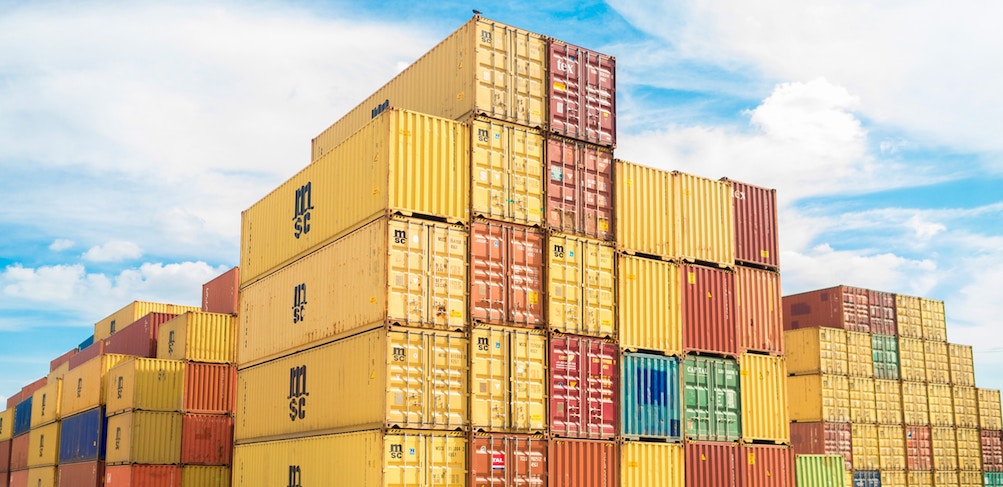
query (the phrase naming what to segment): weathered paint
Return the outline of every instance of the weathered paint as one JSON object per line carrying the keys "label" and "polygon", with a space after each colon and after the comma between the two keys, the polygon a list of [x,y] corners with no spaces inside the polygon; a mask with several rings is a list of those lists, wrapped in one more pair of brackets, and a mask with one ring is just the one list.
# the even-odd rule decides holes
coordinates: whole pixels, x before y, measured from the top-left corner
{"label": "weathered paint", "polygon": [[619,348],[613,341],[589,337],[553,334],[550,339],[550,432],[553,436],[596,439],[610,439],[616,437],[619,408],[620,381]]}
{"label": "weathered paint", "polygon": [[739,266],[735,268],[735,320],[739,351],[741,353],[752,351],[778,355],[784,355],[782,315],[780,311],[780,273]]}
{"label": "weathered paint", "polygon": [[741,437],[742,427],[741,414],[740,385],[738,365],[734,359],[689,355],[683,361],[683,374],[685,414],[685,435],[687,439],[703,441],[736,441]]}
{"label": "weathered paint", "polygon": [[631,439],[654,438],[679,441],[681,437],[682,402],[680,396],[680,363],[678,358],[650,354],[624,352],[621,357],[622,369],[621,381],[622,389],[620,401],[622,413],[620,422],[621,436]]}
{"label": "weathered paint", "polygon": [[749,443],[756,441],[768,441],[780,444],[788,444],[790,440],[787,379],[787,372],[784,358],[745,353],[739,359],[741,391],[742,417],[742,441]]}
{"label": "weathered paint", "polygon": [[547,343],[547,336],[543,330],[479,325],[470,330],[470,385],[469,392],[470,414],[470,425],[473,431],[546,432],[548,421],[548,381],[549,347]]}
{"label": "weathered paint", "polygon": [[664,261],[620,254],[618,258],[618,289],[617,304],[619,343],[622,349],[633,351],[652,351],[670,355],[680,355],[682,350],[681,304],[679,270],[676,264]]}
{"label": "weathered paint", "polygon": [[792,330],[785,330],[784,335],[785,346],[789,351],[786,357],[788,372],[794,375],[824,374],[847,375],[848,371],[846,343],[846,334],[844,330],[827,327],[815,327]]}

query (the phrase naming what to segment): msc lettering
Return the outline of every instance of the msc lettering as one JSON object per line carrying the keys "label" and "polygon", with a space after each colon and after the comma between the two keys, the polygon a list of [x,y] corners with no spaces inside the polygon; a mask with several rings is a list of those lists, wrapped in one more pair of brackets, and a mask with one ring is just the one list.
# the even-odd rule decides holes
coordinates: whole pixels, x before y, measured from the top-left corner
{"label": "msc lettering", "polygon": [[310,211],[314,209],[312,202],[312,181],[306,184],[297,189],[295,193],[294,212],[294,238],[299,239],[302,234],[310,233],[310,226],[309,222],[311,217]]}

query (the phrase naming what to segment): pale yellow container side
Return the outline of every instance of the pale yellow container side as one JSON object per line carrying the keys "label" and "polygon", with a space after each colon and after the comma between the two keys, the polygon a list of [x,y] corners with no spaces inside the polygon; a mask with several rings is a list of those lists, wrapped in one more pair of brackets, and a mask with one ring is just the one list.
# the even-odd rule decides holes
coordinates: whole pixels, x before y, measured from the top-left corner
{"label": "pale yellow container side", "polygon": [[942,470],[938,471],[934,471],[934,487],[959,487],[959,472],[955,471],[945,471]]}
{"label": "pale yellow container side", "polygon": [[849,401],[848,380],[847,376],[831,375],[788,376],[788,391],[797,391],[790,395],[790,420],[800,422],[849,422]]}
{"label": "pale yellow container side", "polygon": [[907,485],[910,487],[933,487],[933,472],[929,471],[924,471],[908,470],[907,475],[908,481]]}
{"label": "pale yellow container side", "polygon": [[623,443],[620,448],[621,461],[620,463],[621,481],[621,487],[685,487],[685,463],[683,446],[679,444],[628,441]]}
{"label": "pale yellow container side", "polygon": [[105,339],[148,314],[153,312],[179,314],[191,311],[201,311],[201,306],[189,306],[165,303],[160,303],[140,301],[134,301],[95,324],[94,329],[94,342]]}
{"label": "pale yellow container side", "polygon": [[958,451],[955,432],[955,428],[951,427],[945,427],[931,426],[931,439],[934,470],[956,470],[958,467]]}
{"label": "pale yellow container side", "polygon": [[185,313],[161,325],[158,333],[157,358],[161,359],[182,360],[213,363],[234,363],[236,359],[236,318],[227,314],[199,312]]}
{"label": "pale yellow container side", "polygon": [[937,342],[924,340],[924,355],[926,379],[929,383],[949,384],[951,375],[950,371],[948,349],[946,342]]}
{"label": "pale yellow container side", "polygon": [[896,322],[899,336],[909,338],[923,338],[923,327],[921,317],[920,298],[911,296],[900,295],[896,295]]}
{"label": "pale yellow container side", "polygon": [[907,475],[905,470],[883,470],[881,472],[881,479],[882,487],[908,487]]}
{"label": "pale yellow container side", "polygon": [[905,425],[916,426],[925,426],[930,424],[929,408],[927,400],[927,391],[926,384],[921,382],[903,381],[901,383],[903,416]]}
{"label": "pale yellow container side", "polygon": [[982,470],[981,435],[978,429],[972,428],[957,428],[955,431],[959,469],[967,471],[977,471]]}
{"label": "pale yellow container side", "polygon": [[471,151],[472,178],[471,185],[471,206],[473,215],[531,226],[541,225],[543,219],[545,191],[543,183],[544,151],[545,139],[539,130],[480,117],[473,120],[470,129],[472,134]]}
{"label": "pale yellow container side", "polygon": [[899,347],[900,373],[901,379],[905,381],[913,381],[922,382],[927,380],[925,356],[925,348],[923,340],[912,338],[899,337],[898,343]]}
{"label": "pale yellow container side", "polygon": [[121,363],[110,369],[106,375],[105,393],[106,415],[111,415],[130,410],[167,411],[182,411],[184,389],[185,367],[184,362],[179,360],[140,358],[136,358]]}
{"label": "pale yellow container side", "polygon": [[549,361],[547,338],[542,330],[533,330],[484,326],[471,329],[470,409],[471,413],[470,421],[472,430],[542,432],[548,428],[548,380],[547,365]]}
{"label": "pale yellow container side", "polygon": [[628,252],[636,252],[658,256],[672,256],[677,253],[673,236],[678,226],[673,213],[673,180],[670,172],[621,160],[615,160],[614,167],[615,204],[614,206],[617,243]]}
{"label": "pale yellow container side", "polygon": [[33,393],[30,427],[35,428],[55,421],[61,418],[60,410],[61,402],[62,384],[63,378],[57,378],[53,380],[48,380],[46,385]]}
{"label": "pale yellow container side", "polygon": [[900,425],[878,425],[878,438],[880,465],[880,470],[904,470],[907,465],[906,459],[905,436],[904,426]]}
{"label": "pale yellow container side", "polygon": [[899,425],[903,425],[902,393],[900,381],[883,379],[874,379],[876,418],[877,423],[882,424]]}
{"label": "pale yellow container side", "polygon": [[552,233],[548,239],[547,276],[549,323],[551,329],[563,333],[612,338],[616,336],[615,321],[615,253],[613,247],[605,242],[562,234]]}
{"label": "pale yellow container side", "polygon": [[181,487],[229,487],[231,484],[230,476],[231,477],[230,467],[226,466],[204,466],[184,465],[182,469]]}
{"label": "pale yellow container side", "polygon": [[924,298],[920,298],[920,314],[923,331],[923,338],[928,341],[943,342],[947,341],[947,334],[944,303],[943,301]]}
{"label": "pale yellow container side", "polygon": [[678,266],[672,263],[620,254],[618,258],[618,320],[619,343],[623,349],[634,351],[656,351],[671,355],[681,355],[682,347],[681,301]]}
{"label": "pale yellow container side", "polygon": [[850,406],[850,421],[856,423],[877,423],[877,417],[875,387],[874,379],[862,377],[848,377],[848,391]]}
{"label": "pale yellow container side", "polygon": [[676,246],[678,255],[671,256],[688,260],[714,263],[729,267],[734,265],[735,257],[735,240],[732,190],[729,182],[709,179],[684,173],[673,172],[673,195],[675,199],[675,213],[678,226],[674,234],[677,241]]}
{"label": "pale yellow container side", "polygon": [[975,382],[973,356],[973,346],[956,344],[948,344],[948,352],[951,384],[955,386],[975,386]]}
{"label": "pale yellow container side", "polygon": [[979,406],[976,388],[968,386],[952,386],[951,388],[954,417],[954,424],[959,428],[979,428]]}
{"label": "pale yellow container side", "polygon": [[945,384],[927,383],[927,400],[931,425],[951,427],[955,426],[954,419],[953,394],[950,386]]}
{"label": "pale yellow container side", "polygon": [[878,426],[874,424],[853,423],[851,434],[852,460],[853,466],[855,470],[875,470],[879,468],[880,464],[880,457],[878,431]]}
{"label": "pale yellow container side", "polygon": [[52,381],[56,379],[62,379],[69,370],[69,361],[65,361],[55,369],[50,372],[47,377],[48,381]]}
{"label": "pale yellow container side", "polygon": [[796,375],[811,374],[823,374],[846,375],[848,371],[846,339],[846,331],[834,328],[820,327],[784,331],[784,335],[788,372]]}
{"label": "pale yellow container side", "polygon": [[37,486],[42,487],[54,487],[59,485],[58,478],[58,466],[42,466],[28,469],[27,482],[26,486],[33,487]]}
{"label": "pale yellow container side", "polygon": [[60,405],[60,412],[63,418],[98,406],[104,403],[104,390],[106,373],[114,366],[133,357],[119,354],[107,354],[93,358],[71,370],[64,377]]}
{"label": "pale yellow container side", "polygon": [[383,108],[396,107],[456,120],[464,120],[477,113],[530,127],[540,127],[547,122],[547,42],[546,37],[476,16],[449,36],[315,138],[312,142],[312,158],[316,160],[353,134]]}
{"label": "pale yellow container side", "polygon": [[470,134],[468,125],[417,113],[389,109],[324,157],[309,165],[242,213],[241,260],[241,288],[377,218],[392,212],[429,215],[453,222],[469,220]]}
{"label": "pale yellow container side", "polygon": [[9,408],[0,412],[0,441],[10,440],[12,438],[13,430],[14,408]]}
{"label": "pale yellow container side", "polygon": [[108,417],[107,429],[106,460],[108,465],[133,463],[148,464],[179,464],[181,452],[182,414],[176,412],[132,411]]}
{"label": "pale yellow container side", "polygon": [[790,442],[790,424],[788,408],[787,372],[784,357],[769,356],[753,354],[742,354],[739,359],[742,414],[742,439],[748,442],[755,440],[771,441],[785,445]]}
{"label": "pale yellow container side", "polygon": [[983,472],[979,471],[971,471],[963,470],[959,472],[959,487],[983,487]]}
{"label": "pale yellow container side", "polygon": [[31,429],[29,433],[29,443],[27,459],[28,459],[28,467],[39,467],[56,465],[58,462],[58,457],[60,446],[60,422],[54,422],[40,427]]}
{"label": "pale yellow container side", "polygon": [[979,417],[979,427],[983,429],[992,430],[998,430],[1003,429],[1003,419],[1001,419],[1001,401],[1000,390],[977,388],[977,394]]}
{"label": "pale yellow container side", "polygon": [[872,345],[871,334],[864,332],[846,331],[848,375],[857,377],[870,378],[874,377]]}

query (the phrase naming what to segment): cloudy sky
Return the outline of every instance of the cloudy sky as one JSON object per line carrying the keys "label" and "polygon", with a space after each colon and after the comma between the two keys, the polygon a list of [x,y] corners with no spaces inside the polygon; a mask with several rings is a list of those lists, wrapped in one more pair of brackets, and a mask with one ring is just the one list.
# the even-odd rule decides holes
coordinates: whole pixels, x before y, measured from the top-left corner
{"label": "cloudy sky", "polygon": [[728,177],[778,189],[781,206],[781,266],[785,294],[843,284],[946,300],[949,341],[974,345],[979,386],[1003,388],[1003,99],[998,93],[1003,74],[1002,2],[936,1],[783,0],[490,2],[250,1],[246,2],[0,1],[0,398],[48,373],[48,362],[88,337],[93,323],[135,299],[198,305],[202,284],[238,263],[239,213],[309,162],[310,139],[471,17],[471,8],[481,9],[486,17],[617,56],[619,158],[713,178]]}

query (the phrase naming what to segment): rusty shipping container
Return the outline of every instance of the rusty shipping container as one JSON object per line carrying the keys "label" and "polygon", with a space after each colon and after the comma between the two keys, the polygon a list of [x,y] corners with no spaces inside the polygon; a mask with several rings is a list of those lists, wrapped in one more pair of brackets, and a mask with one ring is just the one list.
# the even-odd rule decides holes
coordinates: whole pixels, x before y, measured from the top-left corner
{"label": "rusty shipping container", "polygon": [[470,255],[469,259],[470,303],[470,318],[473,322],[531,327],[542,327],[545,322],[543,306],[545,292],[543,279],[545,235],[538,229],[492,220],[476,220],[470,226]]}
{"label": "rusty shipping container", "polygon": [[732,356],[738,355],[738,342],[735,323],[735,276],[733,271],[688,264],[680,265],[682,306],[681,308],[683,352],[708,352]]}
{"label": "rusty shipping container", "polygon": [[984,472],[1003,472],[1003,431],[997,430],[979,430],[981,441],[981,455]]}
{"label": "rusty shipping container", "polygon": [[474,433],[468,442],[469,462],[469,473],[468,486],[506,486],[511,485],[547,487],[547,470],[548,442],[544,437],[527,435]]}
{"label": "rusty shipping container", "polygon": [[945,384],[950,384],[950,372],[949,359],[946,342],[939,342],[924,340],[924,355],[926,378],[925,380],[930,383]]}
{"label": "rusty shipping container", "polygon": [[10,461],[9,465],[10,471],[23,470],[28,468],[30,452],[29,441],[30,443],[30,434],[25,434],[12,438],[10,445]]}
{"label": "rusty shipping container", "polygon": [[862,332],[846,331],[846,340],[848,371],[848,375],[852,377],[873,378],[874,372],[871,334]]}
{"label": "rusty shipping container", "polygon": [[972,346],[948,343],[948,351],[950,375],[950,383],[955,386],[975,386],[975,382],[973,356],[973,351]]}
{"label": "rusty shipping container", "polygon": [[929,405],[927,395],[928,394],[926,384],[921,382],[901,381],[903,413],[904,424],[909,425],[925,426],[930,424]]}
{"label": "rusty shipping container", "polygon": [[845,487],[846,472],[841,458],[833,455],[796,455],[794,463],[797,487]]}
{"label": "rusty shipping container", "polygon": [[788,390],[793,391],[790,397],[790,417],[793,422],[850,422],[850,414],[849,385],[847,376],[821,374],[817,375],[793,376],[788,378]]}
{"label": "rusty shipping container", "polygon": [[64,392],[61,396],[60,409],[62,417],[67,417],[80,412],[100,406],[104,403],[105,395],[106,372],[116,365],[132,357],[124,355],[110,354],[96,357],[76,368],[69,371],[64,378]]}
{"label": "rusty shipping container", "polygon": [[241,289],[238,340],[238,367],[242,368],[386,324],[457,330],[464,330],[467,325],[467,277],[468,231],[460,226],[403,217],[383,217],[287,266],[263,279]]}
{"label": "rusty shipping container", "polygon": [[619,485],[621,468],[620,463],[620,446],[615,441],[551,438],[549,447],[548,468],[548,487],[615,487]]}
{"label": "rusty shipping container", "polygon": [[927,426],[905,426],[906,461],[908,470],[915,471],[931,470],[933,467],[933,454],[930,428]]}
{"label": "rusty shipping container", "polygon": [[548,420],[548,367],[550,350],[545,330],[489,326],[477,326],[470,330],[470,382],[469,391],[470,413],[470,425],[473,431],[547,432]]}
{"label": "rusty shipping container", "polygon": [[739,352],[753,351],[779,355],[784,355],[783,327],[780,300],[780,273],[739,266],[735,268],[735,319],[737,330]]}
{"label": "rusty shipping container", "polygon": [[685,483],[684,467],[685,463],[684,454],[684,446],[680,443],[672,443],[633,441],[625,441],[620,446],[620,462],[621,480],[619,485],[623,487],[683,487]]}
{"label": "rusty shipping container", "polygon": [[790,447],[786,445],[754,445],[746,444],[739,447],[738,466],[742,478],[740,485],[747,487],[795,487],[793,464],[794,457]]}
{"label": "rusty shipping container", "polygon": [[738,487],[742,485],[741,480],[742,471],[739,461],[739,449],[737,445],[732,443],[706,442],[687,442],[684,446],[685,459],[686,487]]}
{"label": "rusty shipping container", "polygon": [[676,357],[637,353],[624,352],[621,356],[621,404],[620,437],[631,440],[654,439],[673,441],[681,440],[682,401],[680,396],[680,360]]}
{"label": "rusty shipping container", "polygon": [[583,336],[555,334],[550,339],[550,435],[562,437],[590,439],[613,439],[617,433],[617,419],[620,407],[620,349],[614,341]]}
{"label": "rusty shipping container", "polygon": [[239,307],[239,296],[240,278],[239,267],[236,266],[209,281],[202,286],[202,300],[201,311],[210,313],[233,314],[237,314]]}
{"label": "rusty shipping container", "polygon": [[930,424],[933,426],[940,426],[951,427],[955,426],[953,400],[951,387],[945,384],[927,383],[927,401],[930,418]]}
{"label": "rusty shipping container", "polygon": [[181,411],[183,398],[185,365],[183,361],[161,359],[135,358],[123,362],[110,369],[106,375],[105,396],[106,412],[109,416],[122,412],[133,410],[168,411]]}
{"label": "rusty shipping container", "polygon": [[614,240],[613,213],[613,156],[610,150],[583,142],[550,135],[546,143],[546,223],[550,229],[563,233],[579,235],[600,240]]}
{"label": "rusty shipping container", "polygon": [[36,428],[50,423],[56,421],[61,418],[60,411],[61,396],[63,380],[57,377],[56,379],[47,381],[46,385],[33,393],[32,398],[31,421],[31,428]]}
{"label": "rusty shipping container", "polygon": [[616,107],[615,58],[604,54],[549,38],[548,42],[549,62],[548,68],[549,84],[547,91],[549,106],[548,126],[551,132],[564,136],[610,147],[616,146]]}
{"label": "rusty shipping container", "polygon": [[0,441],[0,475],[4,472],[8,472],[10,470],[11,450],[11,440],[6,440]]}
{"label": "rusty shipping container", "polygon": [[870,311],[868,290],[849,286],[837,286],[783,297],[783,320],[785,329],[796,329],[808,327],[829,327],[861,332],[870,332]]}
{"label": "rusty shipping container", "polygon": [[876,419],[877,423],[882,424],[900,425],[903,424],[903,408],[901,384],[898,380],[874,379],[874,385],[875,397]]}
{"label": "rusty shipping container", "polygon": [[691,355],[687,355],[683,361],[683,386],[685,429],[686,439],[701,441],[722,441],[733,442],[740,439],[742,432],[742,413],[740,376],[738,364],[732,359]]}
{"label": "rusty shipping container", "polygon": [[917,297],[895,294],[896,306],[896,324],[899,337],[914,338],[923,338],[923,329],[921,315],[920,298]]}
{"label": "rusty shipping container", "polygon": [[854,470],[874,470],[879,468],[880,462],[878,428],[876,424],[851,423],[851,440],[853,451],[853,462]]}
{"label": "rusty shipping container", "polygon": [[877,422],[877,415],[874,379],[861,377],[848,377],[848,389],[850,421],[853,423],[873,423]]}
{"label": "rusty shipping container", "polygon": [[870,310],[870,333],[893,336],[897,335],[896,312],[896,303],[894,294],[880,291],[868,290],[868,302]]}
{"label": "rusty shipping container", "polygon": [[681,355],[682,343],[681,307],[679,268],[674,263],[622,254],[618,254],[618,289],[617,304],[619,344],[624,351],[648,351],[671,355]]}
{"label": "rusty shipping container", "polygon": [[880,466],[880,470],[902,470],[906,469],[905,429],[902,425],[878,425],[878,442]]}
{"label": "rusty shipping container", "polygon": [[470,204],[471,216],[488,218],[539,227],[544,221],[545,190],[543,178],[545,139],[539,130],[486,117],[476,117],[470,121],[471,137],[471,189]]}
{"label": "rusty shipping container", "polygon": [[900,374],[903,381],[912,381],[921,382],[926,381],[926,365],[923,340],[919,339],[900,337],[898,341],[899,345]]}
{"label": "rusty shipping container", "polygon": [[229,466],[208,466],[186,465],[182,467],[182,480],[181,487],[230,487],[231,477],[231,472]]}
{"label": "rusty shipping container", "polygon": [[945,313],[943,301],[925,298],[920,298],[920,317],[923,329],[923,338],[928,341],[939,342],[947,342]]}
{"label": "rusty shipping container", "polygon": [[108,465],[105,470],[104,487],[181,487],[181,481],[182,467],[177,465],[120,465],[116,466]]}
{"label": "rusty shipping container", "polygon": [[143,411],[131,411],[109,417],[107,425],[107,442],[106,461],[109,466],[124,464],[158,464],[166,465],[179,463],[181,454],[182,414],[175,412]]}
{"label": "rusty shipping container", "polygon": [[31,430],[29,434],[28,458],[27,461],[29,468],[51,466],[56,465],[59,461],[60,439],[60,426],[59,422],[54,422]]}
{"label": "rusty shipping container", "polygon": [[1001,420],[1001,398],[1000,391],[993,389],[977,388],[977,394],[979,421],[979,428],[989,430],[998,430],[1003,429],[1003,420]]}
{"label": "rusty shipping container", "polygon": [[[191,311],[198,311],[201,307],[172,304],[138,301],[134,301],[119,310],[96,323],[94,327],[94,343],[100,342],[150,313],[160,313],[179,314]],[[83,361],[76,361],[77,365]],[[75,366],[71,362],[71,369]]]}
{"label": "rusty shipping container", "polygon": [[234,410],[237,379],[236,367],[231,364],[219,364],[192,362],[184,362],[185,372],[182,411],[188,413],[223,414],[231,414]]}
{"label": "rusty shipping container", "polygon": [[957,428],[955,431],[958,461],[958,469],[968,471],[978,471],[983,470],[981,450],[981,435],[978,429],[970,428]]}
{"label": "rusty shipping container", "polygon": [[105,462],[101,461],[90,461],[92,462],[70,463],[71,464],[61,463],[58,467],[58,471],[57,475],[59,479],[58,487],[100,487],[104,486]]}
{"label": "rusty shipping container", "polygon": [[118,332],[104,340],[104,353],[130,355],[148,358],[155,358],[157,351],[157,339],[160,327],[164,323],[176,317],[176,314],[168,313],[150,313],[126,326]]}
{"label": "rusty shipping container", "polygon": [[871,342],[874,376],[877,379],[900,380],[899,356],[898,347],[898,339],[894,336],[873,334],[871,337]]}
{"label": "rusty shipping container", "polygon": [[181,455],[180,462],[185,465],[230,466],[232,456],[234,419],[228,415],[206,414],[184,414],[182,418],[181,449]]}
{"label": "rusty shipping container", "polygon": [[787,380],[787,372],[784,358],[745,353],[739,359],[741,390],[740,394],[742,407],[742,440],[747,443],[756,441],[773,442],[777,444],[789,444],[790,438]]}
{"label": "rusty shipping container", "polygon": [[793,375],[830,374],[839,375],[847,375],[849,367],[847,361],[846,334],[845,330],[825,327],[815,327],[793,330],[785,330],[784,335],[785,348],[791,351],[786,356],[788,372]]}
{"label": "rusty shipping container", "polygon": [[743,264],[770,269],[775,271],[779,269],[779,239],[776,190],[756,186],[747,183],[731,180],[733,211],[734,216],[735,254],[736,261]]}
{"label": "rusty shipping container", "polygon": [[562,234],[552,233],[548,239],[547,273],[547,303],[550,329],[557,332],[608,338],[616,338],[615,307],[616,286],[614,249],[612,245],[601,241]]}
{"label": "rusty shipping container", "polygon": [[954,427],[943,427],[933,426],[930,428],[931,434],[931,440],[933,463],[933,470],[955,470],[959,468],[958,459],[958,447]]}
{"label": "rusty shipping container", "polygon": [[157,351],[157,358],[214,363],[235,363],[236,357],[237,321],[232,315],[195,311],[182,314],[163,324],[158,332]]}

